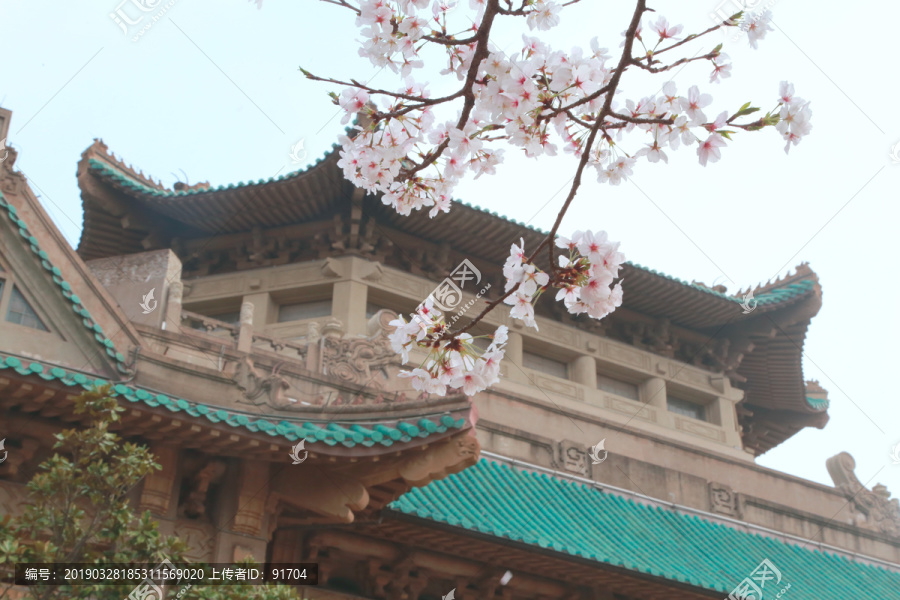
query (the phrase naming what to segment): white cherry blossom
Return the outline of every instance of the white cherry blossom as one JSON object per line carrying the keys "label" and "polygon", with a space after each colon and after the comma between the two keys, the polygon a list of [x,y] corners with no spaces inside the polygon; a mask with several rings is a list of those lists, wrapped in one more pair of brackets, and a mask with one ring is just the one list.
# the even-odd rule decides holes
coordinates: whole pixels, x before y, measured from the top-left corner
{"label": "white cherry blossom", "polygon": [[[517,5],[495,0],[343,0],[330,3],[354,10],[361,55],[394,82],[372,87],[358,79],[324,78],[302,71],[308,77],[340,87],[331,97],[343,112],[342,121],[358,120],[340,140],[339,166],[347,179],[402,215],[422,210],[435,219],[452,210],[454,189],[464,178],[495,174],[509,148],[533,159],[563,153],[576,160],[580,183],[583,169],[592,168],[599,182],[619,186],[646,162],[667,163],[671,153],[696,143],[700,165],[721,160],[721,148],[741,134],[773,127],[786,143],[786,152],[812,131],[810,103],[796,96],[792,83],[781,81],[776,107],[764,113],[746,103],[743,107],[714,105],[713,97],[688,81],[683,95],[671,79],[682,64],[709,60],[711,84],[731,83],[732,63],[720,46],[701,47],[715,28],[690,35],[657,11],[665,7],[637,5],[619,47],[628,49],[630,56],[617,56],[592,38],[588,49],[554,47],[538,35],[556,26],[571,2],[530,0]],[[513,245],[502,270],[506,285],[501,296],[481,299],[489,305],[470,324],[455,333],[428,299],[408,321],[399,316],[389,342],[405,363],[415,358],[421,363],[406,374],[415,388],[440,395],[456,389],[470,395],[497,382],[507,331],[498,329],[485,353],[476,347],[467,331],[489,311],[507,305],[511,316],[536,329],[535,304],[547,290],[572,313],[601,319],[622,304],[623,285],[618,279],[624,256],[603,232],[579,231],[564,239],[557,231],[570,202],[566,203],[548,237],[535,252],[558,248],[546,273],[525,249],[524,239]],[[746,15],[742,24],[754,49],[772,28],[770,10]],[[522,30],[521,43],[507,54],[498,49],[491,29],[498,23]],[[665,77],[655,94],[635,93],[630,87],[636,74]],[[425,82],[439,69],[442,75],[440,98],[432,97]],[[575,197],[579,184],[573,182],[570,197]],[[718,115],[709,122],[705,111]]]}

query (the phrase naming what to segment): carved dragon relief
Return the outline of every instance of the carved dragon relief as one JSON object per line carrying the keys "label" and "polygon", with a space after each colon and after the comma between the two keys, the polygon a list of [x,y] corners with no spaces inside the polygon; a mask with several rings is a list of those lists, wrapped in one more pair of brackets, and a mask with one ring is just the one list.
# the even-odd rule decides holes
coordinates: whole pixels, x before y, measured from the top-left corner
{"label": "carved dragon relief", "polygon": [[878,484],[870,491],[859,481],[854,472],[856,466],[853,457],[848,452],[842,452],[826,460],[826,467],[837,489],[843,493],[850,501],[857,515],[857,524],[870,527],[894,537],[900,537],[900,501],[896,498],[890,500],[890,493],[885,486]]}
{"label": "carved dragon relief", "polygon": [[281,372],[286,362],[277,363],[268,374],[257,368],[249,354],[240,361],[232,380],[241,393],[238,402],[256,406],[265,405],[284,411],[300,411],[315,407],[371,405],[429,401],[429,394],[409,389],[397,390],[394,386],[404,384],[396,375],[400,370],[400,360],[391,348],[387,333],[392,329],[389,323],[397,317],[394,313],[384,310],[379,312],[375,321],[376,332],[368,337],[354,336],[325,336],[313,343],[318,346],[318,371],[348,385],[368,388],[373,391],[347,391],[326,382],[292,381]]}
{"label": "carved dragon relief", "polygon": [[322,341],[322,369],[325,374],[334,376],[349,383],[382,389],[391,377],[387,366],[394,364],[400,365],[392,349],[388,337],[389,322],[397,316],[387,311],[381,311],[378,316],[379,329],[374,335],[367,338],[357,337],[325,337]]}

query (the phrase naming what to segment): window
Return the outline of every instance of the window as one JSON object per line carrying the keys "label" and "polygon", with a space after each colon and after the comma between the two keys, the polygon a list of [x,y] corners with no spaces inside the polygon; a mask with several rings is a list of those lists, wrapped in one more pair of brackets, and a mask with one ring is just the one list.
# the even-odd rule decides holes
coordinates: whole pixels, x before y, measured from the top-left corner
{"label": "window", "polygon": [[[6,320],[10,322],[42,331],[49,331],[32,307],[14,284],[11,291],[9,308],[7,313]],[[0,286],[0,294],[2,294],[2,286]]]}
{"label": "window", "polygon": [[286,304],[279,306],[278,322],[287,322],[326,316],[331,316],[332,304],[331,300]]}
{"label": "window", "polygon": [[668,396],[667,401],[668,410],[677,414],[700,420],[706,420],[706,410],[705,406],[685,400]]}
{"label": "window", "polygon": [[559,378],[568,379],[568,367],[567,363],[548,358],[540,355],[528,352],[523,352],[523,367],[542,372]]}
{"label": "window", "polygon": [[639,400],[638,386],[634,384],[609,377],[599,373],[597,375],[597,386],[600,390],[636,401]]}

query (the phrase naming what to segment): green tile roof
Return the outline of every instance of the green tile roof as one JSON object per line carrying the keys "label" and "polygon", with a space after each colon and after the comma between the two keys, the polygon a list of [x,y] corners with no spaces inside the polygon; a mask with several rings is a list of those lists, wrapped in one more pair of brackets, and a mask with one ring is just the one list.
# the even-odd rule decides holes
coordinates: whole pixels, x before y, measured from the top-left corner
{"label": "green tile roof", "polygon": [[900,573],[751,533],[666,508],[650,506],[589,486],[541,474],[527,472],[482,458],[475,466],[421,488],[415,488],[389,505],[389,510],[504,539],[727,594],[754,571],[763,559],[769,559],[784,577],[772,596],[788,583],[792,586],[785,596],[791,600],[847,600],[851,598],[900,598]]}
{"label": "green tile roof", "polygon": [[[294,178],[307,172],[322,162],[340,146],[334,145],[331,151],[308,167],[278,177],[244,183],[230,184],[207,189],[195,189],[179,191],[157,189],[149,186],[127,174],[107,162],[93,158],[88,159],[90,169],[124,187],[139,193],[165,198],[175,198],[242,188],[253,185],[262,185]],[[788,284],[781,288],[765,292],[756,297],[758,305],[776,304],[806,293],[816,284],[811,279]],[[717,297],[739,304],[743,302],[741,298],[718,292],[704,286],[690,283],[643,266],[636,263],[626,262],[632,267]],[[459,200],[452,202],[514,224],[544,236],[549,233],[493,211]]]}
{"label": "green tile roof", "polygon": [[40,248],[37,238],[31,234],[25,222],[18,216],[16,208],[8,201],[0,190],[0,209],[5,209],[5,213],[12,223],[17,226],[21,237],[29,244],[30,248],[40,261],[40,263],[49,274],[62,295],[71,306],[74,312],[81,317],[83,326],[89,330],[98,344],[100,344],[106,354],[115,361],[118,372],[130,373],[125,364],[125,357],[116,348],[111,339],[106,336],[102,328],[92,317],[88,310],[84,307],[80,298],[72,292],[71,285],[62,278],[61,270],[51,263],[46,252]]}
{"label": "green tile roof", "polygon": [[88,162],[90,169],[108,178],[125,187],[135,191],[157,197],[174,198],[237,189],[254,185],[263,185],[295,178],[305,173],[326,159],[328,154],[318,159],[313,165],[275,177],[253,181],[235,183],[204,189],[172,190],[158,189],[147,185],[106,162],[91,157]]}
{"label": "green tile roof", "polygon": [[188,416],[216,423],[223,423],[232,427],[245,429],[255,433],[261,432],[273,437],[280,437],[292,442],[303,439],[311,443],[322,443],[329,446],[342,445],[346,447],[379,445],[389,447],[396,442],[408,442],[415,438],[425,438],[434,433],[443,433],[452,429],[462,429],[466,422],[464,418],[455,419],[448,413],[415,419],[364,426],[344,421],[300,422],[283,420],[277,423],[251,414],[243,414],[131,386],[37,362],[26,365],[18,358],[0,352],[0,373],[6,369],[11,369],[23,376],[37,376],[48,381],[56,380],[67,386],[80,387],[86,390],[112,383],[112,394],[128,402],[139,403],[152,407],[164,407],[174,413],[183,412]]}
{"label": "green tile roof", "polygon": [[813,408],[818,410],[822,410],[827,409],[830,405],[830,401],[827,399],[819,399],[810,397],[806,397],[807,404]]}

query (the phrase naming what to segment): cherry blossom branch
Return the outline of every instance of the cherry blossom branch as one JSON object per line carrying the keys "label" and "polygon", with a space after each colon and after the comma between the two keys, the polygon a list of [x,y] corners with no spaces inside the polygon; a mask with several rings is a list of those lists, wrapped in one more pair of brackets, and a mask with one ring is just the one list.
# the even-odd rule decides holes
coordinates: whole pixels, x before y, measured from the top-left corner
{"label": "cherry blossom branch", "polygon": [[[554,268],[552,245],[562,221],[573,201],[581,184],[581,179],[589,158],[590,151],[597,135],[603,124],[604,117],[610,112],[612,100],[622,75],[629,63],[633,42],[643,14],[646,10],[646,0],[638,0],[632,21],[626,34],[625,46],[619,63],[608,86],[610,90],[595,124],[591,127],[589,136],[574,176],[572,185],[565,201],[559,212],[551,230],[540,244],[523,263],[532,264],[537,255],[544,247],[549,245],[550,251],[549,261],[552,269]],[[516,284],[513,288],[508,291],[501,297],[491,302],[470,322],[457,335],[465,333],[471,329],[499,304],[503,302],[517,290],[520,284]]]}
{"label": "cherry blossom branch", "polygon": [[[616,66],[607,67],[608,52],[592,39],[590,54],[574,48],[570,55],[553,48],[536,37],[525,36],[521,57],[512,58],[491,49],[491,34],[498,17],[525,17],[529,29],[545,31],[559,24],[559,10],[580,0],[486,0],[471,3],[474,34],[461,38],[447,33],[458,13],[450,15],[447,0],[358,0],[357,23],[364,38],[360,52],[377,67],[389,67],[404,80],[399,90],[390,91],[332,78],[313,76],[314,80],[346,86],[337,102],[345,111],[343,122],[362,112],[370,121],[353,135],[342,136],[339,166],[353,184],[375,194],[402,215],[425,209],[431,218],[451,209],[453,189],[467,173],[493,175],[504,150],[493,147],[500,139],[532,158],[557,154],[557,139],[578,160],[572,182],[549,233],[526,255],[524,244],[513,245],[503,269],[506,288],[458,332],[450,332],[461,313],[445,321],[438,310],[447,310],[431,296],[418,308],[412,321],[398,320],[390,341],[406,362],[409,349],[424,349],[429,356],[408,375],[417,389],[443,394],[449,386],[472,394],[496,381],[508,331],[501,325],[486,352],[473,348],[469,332],[502,303],[511,305],[510,315],[535,328],[534,302],[552,285],[570,313],[601,319],[621,304],[623,287],[616,280],[624,257],[602,232],[577,232],[570,240],[558,235],[561,224],[580,190],[587,166],[594,168],[599,182],[617,185],[632,175],[632,167],[640,157],[651,163],[668,162],[666,151],[694,145],[701,165],[717,161],[733,134],[773,127],[787,140],[786,152],[811,130],[809,103],[794,95],[793,86],[782,81],[777,107],[761,118],[738,125],[738,119],[758,111],[747,103],[736,111],[723,111],[710,121],[703,111],[713,100],[695,84],[680,96],[673,81],[664,83],[661,94],[626,100],[623,108],[613,103],[628,68],[633,66],[650,73],[662,73],[685,64],[710,61],[710,84],[731,76],[731,66],[721,44],[699,56],[674,57],[669,65],[658,58],[734,22],[727,22],[681,39],[682,25],[670,25],[663,16],[641,28],[647,0],[637,0]],[[426,98],[425,87],[410,76],[425,65],[421,50],[433,43],[445,52],[448,64],[441,74],[454,74],[462,84],[454,93],[438,98]],[[746,32],[752,47],[772,29],[767,12],[762,12]],[[458,106],[459,112],[451,119],[436,123],[435,106]],[[538,268],[535,261],[546,250],[549,263],[547,273]],[[641,149],[629,148],[628,141],[643,136]],[[324,0],[350,9],[349,0]],[[555,257],[554,246],[569,250]],[[634,56],[638,42],[645,56]]]}
{"label": "cherry blossom branch", "polygon": [[664,67],[653,67],[649,65],[645,65],[640,61],[644,59],[632,59],[630,63],[636,66],[651,73],[661,73],[672,69],[677,66],[701,60],[708,60],[715,58],[719,55],[718,51],[713,51],[707,54],[699,56],[680,59]]}
{"label": "cherry blossom branch", "polygon": [[322,2],[333,4],[347,8],[359,15],[362,12],[358,9],[344,0],[321,0]]}
{"label": "cherry blossom branch", "polygon": [[[488,57],[489,53],[488,48],[489,36],[493,21],[499,9],[499,0],[487,0],[487,6],[476,36],[476,48],[466,77],[465,84],[461,91],[465,99],[460,117],[457,123],[457,129],[462,130],[468,121],[475,102],[475,97],[473,89],[476,82],[481,61]],[[401,169],[400,179],[406,179],[437,161],[449,144],[449,140],[445,140],[432,152],[425,156],[420,164],[410,169]]]}
{"label": "cherry blossom branch", "polygon": [[[526,10],[532,3],[525,1],[524,0],[519,9],[512,10],[508,9],[501,9],[498,13],[507,16],[528,16],[529,12]],[[559,5],[562,8],[578,3],[582,0],[570,0]],[[511,4],[508,0],[504,0],[507,4],[511,6]]]}
{"label": "cherry blossom branch", "polygon": [[[717,26],[713,26],[702,32],[697,34],[691,34],[684,39],[663,49],[653,52],[652,55],[655,56],[679,47],[689,42],[694,41],[707,34],[717,31],[721,28],[721,25]],[[721,47],[720,43],[719,47]]]}
{"label": "cherry blossom branch", "polygon": [[338,84],[363,90],[370,94],[377,95],[382,95],[395,98],[413,101],[418,103],[417,108],[422,108],[446,102],[462,96],[462,90],[453,94],[439,98],[431,99],[412,95],[373,88],[358,82],[352,79],[348,82],[332,78],[318,76],[302,68],[299,68],[305,77],[311,80]]}

